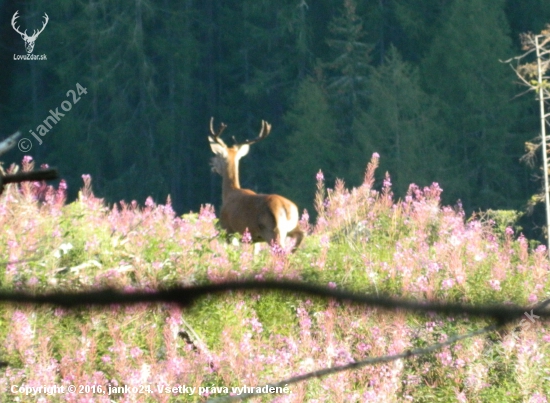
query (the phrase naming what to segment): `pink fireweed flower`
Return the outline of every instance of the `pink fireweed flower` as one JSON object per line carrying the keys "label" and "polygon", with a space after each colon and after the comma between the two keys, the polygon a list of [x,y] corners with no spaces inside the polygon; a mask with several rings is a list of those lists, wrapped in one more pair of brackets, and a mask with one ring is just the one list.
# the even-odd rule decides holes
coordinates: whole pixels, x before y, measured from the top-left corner
{"label": "pink fireweed flower", "polygon": [[330,237],[327,235],[325,234],[320,237],[320,244],[323,248],[327,248],[329,246],[330,242]]}
{"label": "pink fireweed flower", "polygon": [[435,355],[437,356],[443,366],[450,366],[452,363],[452,357],[449,351],[443,351]]}
{"label": "pink fireweed flower", "polygon": [[303,213],[299,222],[299,225],[301,229],[307,233],[311,232],[310,231],[309,216],[307,209],[304,209]]}
{"label": "pink fireweed flower", "polygon": [[456,359],[453,365],[454,366],[457,368],[463,368],[466,364],[465,360],[464,360],[460,358]]}
{"label": "pink fireweed flower", "polygon": [[501,290],[500,283],[500,281],[498,280],[489,280],[489,284],[494,290],[499,291]]}
{"label": "pink fireweed flower", "polygon": [[456,393],[456,397],[458,401],[458,402],[462,403],[466,403],[468,401],[466,396],[464,392],[458,392]]}
{"label": "pink fireweed flower", "polygon": [[250,319],[249,322],[253,329],[256,333],[260,333],[263,332],[263,326],[260,321],[256,318],[254,317]]}
{"label": "pink fireweed flower", "polygon": [[134,347],[130,349],[130,356],[135,359],[136,359],[142,355],[143,354],[142,350],[138,347]]}
{"label": "pink fireweed flower", "polygon": [[90,198],[94,196],[93,195],[91,183],[92,179],[90,175],[88,174],[85,174],[81,175],[82,179],[83,179],[84,185],[81,191],[82,196],[86,198]]}
{"label": "pink fireweed flower", "polygon": [[199,214],[199,220],[204,221],[208,221],[206,222],[212,221],[216,218],[213,206],[209,204],[207,204],[203,206],[202,205]]}
{"label": "pink fireweed flower", "polygon": [[449,289],[453,287],[455,282],[455,280],[451,278],[450,278],[443,280],[442,284],[442,288],[447,289]]}
{"label": "pink fireweed flower", "polygon": [[18,272],[17,266],[15,264],[9,263],[6,267],[6,273],[13,276],[17,274]]}
{"label": "pink fireweed flower", "polygon": [[34,276],[27,280],[27,286],[31,287],[29,288],[34,288],[39,282],[38,278],[37,278]]}
{"label": "pink fireweed flower", "polygon": [[437,182],[433,182],[431,186],[430,187],[426,187],[424,188],[424,192],[425,196],[433,200],[437,200],[438,201],[440,200],[440,196],[443,191]]}
{"label": "pink fireweed flower", "polygon": [[390,188],[392,185],[391,179],[389,173],[386,173],[385,179],[384,179],[383,183],[383,187],[386,188]]}
{"label": "pink fireweed flower", "polygon": [[436,262],[430,262],[427,266],[428,272],[431,273],[435,273],[439,272],[441,268],[439,264]]}
{"label": "pink fireweed flower", "polygon": [[147,197],[147,198],[145,202],[145,206],[147,207],[154,208],[155,206],[155,204],[151,196]]}
{"label": "pink fireweed flower", "polygon": [[33,169],[34,165],[33,158],[30,156],[29,155],[25,155],[22,160],[22,165],[23,171],[29,171]]}
{"label": "pink fireweed flower", "polygon": [[252,238],[250,233],[248,229],[249,228],[246,228],[244,233],[243,233],[241,241],[242,241],[242,243],[248,244],[252,242]]}
{"label": "pink fireweed flower", "polygon": [[505,231],[506,235],[510,235],[509,236],[513,235],[514,231],[511,227],[507,226],[509,227],[506,227]]}
{"label": "pink fireweed flower", "polygon": [[428,291],[428,280],[426,276],[420,276],[416,279],[415,288],[419,291],[424,292]]}
{"label": "pink fireweed flower", "polygon": [[62,207],[64,205],[66,198],[67,183],[63,180],[62,179],[59,184],[58,189],[55,193],[55,198],[54,202],[58,208]]}
{"label": "pink fireweed flower", "polygon": [[304,209],[303,213],[300,220],[302,224],[303,223],[307,223],[308,222],[310,217],[309,216],[307,209]]}
{"label": "pink fireweed flower", "polygon": [[[279,244],[273,241],[270,244],[270,251],[273,257],[274,256],[284,256],[285,254],[285,249],[279,245]],[[283,262],[279,260],[279,261],[276,262],[276,267],[279,267],[279,269],[283,269],[278,265]]]}
{"label": "pink fireweed flower", "polygon": [[548,401],[546,397],[537,392],[530,396],[529,403],[548,403]]}
{"label": "pink fireweed flower", "polygon": [[375,152],[372,154],[372,158],[375,159],[379,159],[380,157],[379,153]]}
{"label": "pink fireweed flower", "polygon": [[319,171],[316,175],[316,179],[319,183],[320,182],[324,181],[324,176],[321,170],[319,170]]}

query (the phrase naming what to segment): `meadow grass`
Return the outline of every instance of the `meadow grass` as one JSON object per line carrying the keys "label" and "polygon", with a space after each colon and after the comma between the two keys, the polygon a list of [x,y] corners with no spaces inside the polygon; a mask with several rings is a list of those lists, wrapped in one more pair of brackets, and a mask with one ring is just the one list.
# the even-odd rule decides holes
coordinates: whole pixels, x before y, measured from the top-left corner
{"label": "meadow grass", "polygon": [[[305,213],[300,225],[310,233],[295,255],[267,245],[254,257],[253,245],[244,242],[237,246],[227,243],[218,226],[214,208],[205,204],[199,213],[176,217],[169,200],[163,206],[147,199],[143,207],[134,202],[109,206],[93,195],[90,176],[83,175],[84,185],[76,201],[66,205],[64,182],[56,189],[39,182],[7,187],[0,199],[0,251],[5,260],[0,275],[0,288],[27,292],[80,291],[111,287],[128,291],[246,279],[291,279],[360,292],[420,300],[436,300],[477,304],[493,303],[531,305],[550,297],[549,264],[546,248],[529,242],[514,229],[510,214],[490,213],[467,219],[460,207],[441,207],[438,184],[422,189],[412,184],[404,200],[394,200],[388,175],[379,191],[372,188],[379,157],[374,155],[366,170],[364,184],[350,190],[339,180],[333,189],[325,189],[322,173],[317,176],[317,221],[313,226]],[[354,306],[279,292],[236,292],[204,298],[187,310],[168,304],[77,308],[70,310],[46,306],[0,304],[0,361],[8,364],[0,369],[1,401],[12,402],[200,402],[222,394],[223,388],[264,386],[299,374],[373,357],[394,354],[447,340],[451,335],[470,332],[490,323],[486,320],[431,314],[415,314]],[[249,400],[259,402],[546,402],[550,391],[550,332],[546,322],[539,321],[514,324],[491,334],[469,338],[431,354],[344,372],[288,386],[292,393],[263,395]],[[76,385],[80,393],[22,394],[20,387]],[[32,159],[24,158],[23,170],[33,169]],[[165,387],[186,386],[170,394]],[[142,393],[126,393],[134,387]]]}

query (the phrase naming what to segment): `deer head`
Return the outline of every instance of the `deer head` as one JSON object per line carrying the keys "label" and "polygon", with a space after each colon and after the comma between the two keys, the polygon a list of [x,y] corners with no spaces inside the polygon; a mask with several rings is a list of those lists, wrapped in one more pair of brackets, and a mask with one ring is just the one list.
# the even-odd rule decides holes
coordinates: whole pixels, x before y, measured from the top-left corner
{"label": "deer head", "polygon": [[240,159],[248,153],[251,145],[266,138],[270,133],[271,125],[263,120],[258,138],[240,143],[235,142],[234,146],[228,147],[220,137],[227,126],[222,123],[218,131],[214,132],[213,119],[211,117],[209,141],[211,149],[215,155],[211,162],[212,170],[222,176],[222,203],[220,221],[223,228],[229,233],[243,233],[248,230],[251,235],[253,242],[274,242],[283,247],[287,236],[295,239],[294,251],[300,244],[304,236],[298,225],[299,216],[298,209],[294,203],[280,195],[272,194],[268,195],[258,194],[248,189],[241,189],[239,180],[238,165]]}
{"label": "deer head", "polygon": [[19,16],[18,15],[18,9],[12,17],[11,24],[14,30],[21,35],[22,39],[25,41],[25,45],[27,53],[32,53],[34,48],[35,42],[40,33],[43,31],[49,20],[48,16],[45,12],[43,17],[45,20],[40,30],[34,30],[31,36],[26,35],[26,29],[24,32],[20,32],[19,27],[16,27],[16,20]]}

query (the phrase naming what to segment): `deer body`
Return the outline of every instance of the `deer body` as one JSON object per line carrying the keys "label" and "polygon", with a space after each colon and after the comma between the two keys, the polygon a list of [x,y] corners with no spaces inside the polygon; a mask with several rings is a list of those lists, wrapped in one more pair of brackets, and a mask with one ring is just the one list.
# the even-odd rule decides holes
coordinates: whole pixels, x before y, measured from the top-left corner
{"label": "deer body", "polygon": [[262,130],[258,139],[229,147],[219,138],[226,126],[223,123],[217,134],[213,130],[213,120],[211,120],[211,130],[212,136],[209,136],[210,146],[215,155],[212,161],[212,169],[222,176],[222,205],[220,217],[221,226],[229,233],[244,233],[247,229],[250,234],[253,242],[260,242],[277,243],[284,248],[286,236],[296,239],[293,251],[300,245],[303,238],[303,233],[298,226],[299,214],[297,206],[289,200],[279,195],[273,194],[258,194],[248,189],[242,189],[239,182],[238,169],[239,160],[249,152],[249,145],[264,138],[269,134],[270,125],[262,121]]}

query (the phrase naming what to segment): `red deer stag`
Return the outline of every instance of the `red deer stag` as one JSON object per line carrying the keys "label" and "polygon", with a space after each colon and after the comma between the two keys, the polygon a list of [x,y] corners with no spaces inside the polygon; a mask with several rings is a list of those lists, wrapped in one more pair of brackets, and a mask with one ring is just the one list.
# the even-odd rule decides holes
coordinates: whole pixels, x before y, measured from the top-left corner
{"label": "red deer stag", "polygon": [[220,221],[221,225],[229,234],[237,232],[242,234],[248,229],[253,242],[260,242],[277,243],[284,248],[286,236],[294,238],[295,244],[292,253],[296,250],[302,241],[304,235],[299,226],[299,214],[297,206],[289,200],[279,195],[273,194],[268,195],[256,193],[248,189],[241,189],[239,180],[238,165],[240,159],[248,153],[250,145],[266,138],[270,134],[271,125],[263,120],[261,131],[256,139],[228,147],[219,137],[227,126],[222,123],[217,133],[214,132],[213,123],[213,118],[211,118],[210,125],[211,136],[209,136],[210,147],[215,155],[211,162],[212,170],[222,176],[222,204]]}

